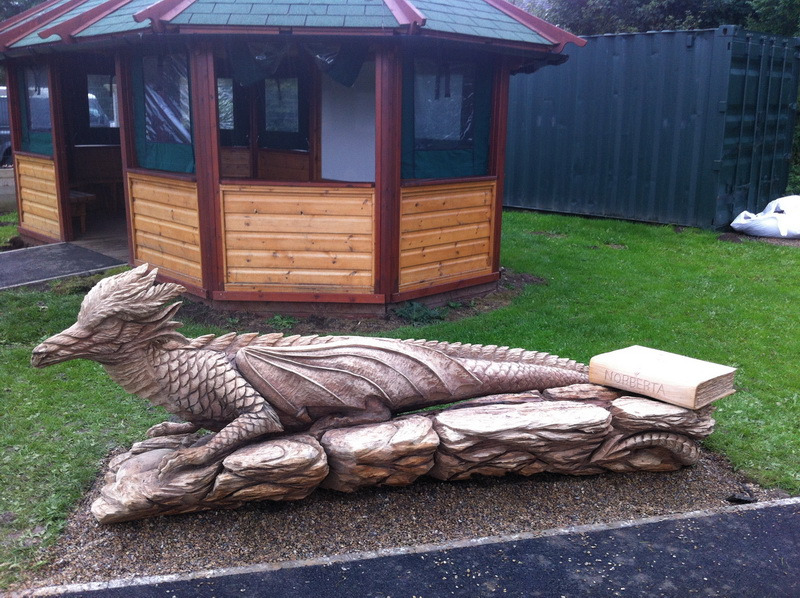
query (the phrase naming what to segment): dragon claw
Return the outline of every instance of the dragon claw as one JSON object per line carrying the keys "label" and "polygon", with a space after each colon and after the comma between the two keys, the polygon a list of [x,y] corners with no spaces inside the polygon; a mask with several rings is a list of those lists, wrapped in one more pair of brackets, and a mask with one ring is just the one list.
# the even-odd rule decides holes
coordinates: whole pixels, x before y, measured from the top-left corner
{"label": "dragon claw", "polygon": [[198,427],[197,425],[185,422],[178,423],[167,421],[155,425],[149,428],[147,432],[147,437],[149,438],[190,433],[197,431]]}
{"label": "dragon claw", "polygon": [[149,428],[146,433],[147,437],[151,438],[164,436],[168,434],[167,429],[166,422],[157,424]]}

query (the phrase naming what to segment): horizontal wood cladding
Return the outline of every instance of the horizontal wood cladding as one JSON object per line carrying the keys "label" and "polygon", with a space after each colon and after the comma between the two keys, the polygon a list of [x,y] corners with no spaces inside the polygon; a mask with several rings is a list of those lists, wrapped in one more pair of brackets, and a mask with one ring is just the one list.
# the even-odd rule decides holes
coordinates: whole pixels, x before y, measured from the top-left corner
{"label": "horizontal wood cladding", "polygon": [[17,180],[17,189],[21,202],[20,225],[27,230],[44,235],[50,238],[63,239],[59,215],[60,207],[57,188],[55,165],[53,159],[19,155],[15,155],[15,168]]}
{"label": "horizontal wood cladding", "polygon": [[222,185],[221,190],[225,291],[245,291],[299,293],[336,293],[355,294],[372,293],[374,288],[374,190],[370,188],[309,187],[248,185]]}
{"label": "horizontal wood cladding", "polygon": [[460,280],[491,274],[494,222],[495,180],[482,180],[435,185],[404,187],[401,192],[399,293],[450,283]]}
{"label": "horizontal wood cladding", "polygon": [[158,267],[165,274],[179,281],[195,286],[202,286],[202,280],[197,192],[196,183],[159,176],[128,173],[128,185],[134,234],[134,257],[137,263],[146,262]]}

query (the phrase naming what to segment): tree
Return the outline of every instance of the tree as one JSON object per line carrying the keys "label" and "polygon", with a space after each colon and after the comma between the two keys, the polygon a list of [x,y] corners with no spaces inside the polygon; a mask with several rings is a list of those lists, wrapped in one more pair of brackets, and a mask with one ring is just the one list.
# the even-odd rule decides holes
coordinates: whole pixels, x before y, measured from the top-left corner
{"label": "tree", "polygon": [[753,30],[787,36],[800,35],[800,0],[510,0],[529,12],[576,34],[580,35],[677,29],[713,28],[722,25],[741,25]]}
{"label": "tree", "polygon": [[[536,15],[579,35],[676,29],[712,28],[722,24],[744,24],[753,11],[750,5],[753,0],[514,0],[518,5]],[[768,4],[775,0],[758,0]],[[798,0],[785,0],[790,3]]]}
{"label": "tree", "polygon": [[800,1],[796,0],[749,0],[753,9],[753,13],[747,24],[750,29],[789,36],[800,36]]}
{"label": "tree", "polygon": [[0,4],[0,20],[5,20],[31,7],[41,3],[44,0],[3,0]]}

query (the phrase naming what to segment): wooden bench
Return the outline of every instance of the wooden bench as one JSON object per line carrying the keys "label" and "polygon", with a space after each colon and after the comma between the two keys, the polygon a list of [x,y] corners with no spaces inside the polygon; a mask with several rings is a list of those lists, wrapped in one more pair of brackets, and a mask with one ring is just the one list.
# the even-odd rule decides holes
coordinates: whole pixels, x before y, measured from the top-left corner
{"label": "wooden bench", "polygon": [[79,218],[80,222],[80,228],[81,234],[85,234],[86,230],[86,223],[87,205],[94,202],[96,198],[95,194],[74,190],[70,190],[69,196],[72,216],[74,218]]}

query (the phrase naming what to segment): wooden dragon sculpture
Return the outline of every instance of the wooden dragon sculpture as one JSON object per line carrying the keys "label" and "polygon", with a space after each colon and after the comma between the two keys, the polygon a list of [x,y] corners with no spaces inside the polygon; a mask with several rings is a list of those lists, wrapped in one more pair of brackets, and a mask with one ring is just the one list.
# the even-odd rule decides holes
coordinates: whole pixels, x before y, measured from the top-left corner
{"label": "wooden dragon sculpture", "polygon": [[482,396],[564,386],[587,382],[587,366],[546,354],[502,347],[384,338],[240,334],[208,335],[190,340],[175,330],[182,324],[172,319],[182,303],[166,304],[185,290],[178,284],[155,282],[157,270],[143,266],[102,280],[85,296],[75,325],[41,343],[33,351],[32,366],[43,367],[79,358],[97,361],[128,392],[136,394],[182,418],[186,423],[164,422],[148,430],[149,437],[193,432],[203,428],[216,432],[164,459],[160,466],[161,476],[190,465],[203,465],[258,437],[308,429],[316,436],[331,428],[389,420],[395,413]]}

